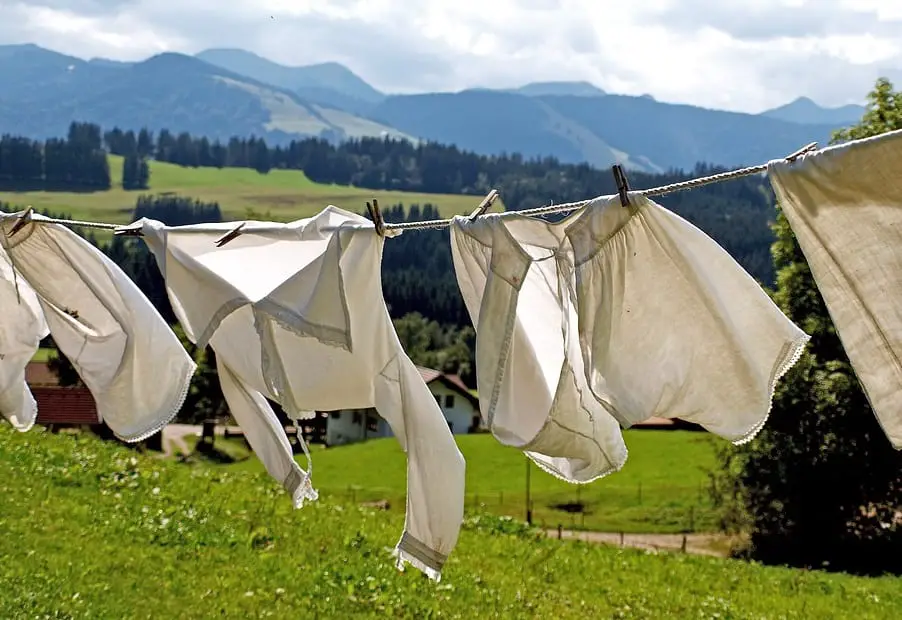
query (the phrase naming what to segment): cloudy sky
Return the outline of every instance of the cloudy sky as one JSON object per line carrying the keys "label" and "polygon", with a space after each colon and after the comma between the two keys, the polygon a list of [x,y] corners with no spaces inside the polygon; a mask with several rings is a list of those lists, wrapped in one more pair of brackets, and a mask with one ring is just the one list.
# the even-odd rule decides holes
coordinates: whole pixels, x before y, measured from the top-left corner
{"label": "cloudy sky", "polygon": [[741,7],[733,0],[640,0],[634,2],[599,0],[0,0],[0,43],[33,43],[75,56],[138,60],[163,51],[194,53],[210,47],[240,47],[287,65],[300,65],[326,61],[340,61],[382,91],[397,92],[456,90],[474,86],[511,87],[531,81],[587,80],[610,92],[639,95],[649,93],[659,100],[756,113],[803,95],[829,107],[862,100],[878,76],[885,75],[902,82],[902,3],[891,0],[744,0]]}

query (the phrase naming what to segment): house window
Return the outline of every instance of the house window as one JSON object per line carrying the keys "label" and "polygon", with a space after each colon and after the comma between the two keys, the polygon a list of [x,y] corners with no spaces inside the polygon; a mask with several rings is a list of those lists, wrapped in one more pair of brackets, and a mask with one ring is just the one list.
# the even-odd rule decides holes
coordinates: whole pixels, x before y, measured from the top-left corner
{"label": "house window", "polygon": [[340,417],[340,411],[334,411],[330,413],[330,416],[334,419],[336,419]]}
{"label": "house window", "polygon": [[445,407],[450,409],[454,407],[454,395],[445,395]]}
{"label": "house window", "polygon": [[361,414],[359,410],[354,410],[353,413],[352,420],[353,424],[358,425],[362,424],[362,418]]}
{"label": "house window", "polygon": [[377,432],[378,428],[378,420],[376,416],[367,414],[367,430],[373,432]]}

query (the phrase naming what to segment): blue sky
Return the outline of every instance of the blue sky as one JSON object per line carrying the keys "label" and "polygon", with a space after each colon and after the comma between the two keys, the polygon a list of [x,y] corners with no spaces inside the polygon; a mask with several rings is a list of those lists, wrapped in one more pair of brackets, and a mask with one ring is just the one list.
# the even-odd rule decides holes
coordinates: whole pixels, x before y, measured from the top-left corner
{"label": "blue sky", "polygon": [[501,88],[548,80],[586,80],[614,94],[650,94],[659,100],[756,113],[803,95],[829,107],[860,101],[881,74],[902,82],[902,2],[869,0],[747,0],[741,3],[724,0],[638,0],[634,3],[591,0],[0,0],[0,43],[30,42],[76,56],[136,60],[164,51],[192,53],[211,47],[240,47],[287,65],[300,65],[328,61],[342,62],[379,89],[390,92],[450,91],[476,86]]}

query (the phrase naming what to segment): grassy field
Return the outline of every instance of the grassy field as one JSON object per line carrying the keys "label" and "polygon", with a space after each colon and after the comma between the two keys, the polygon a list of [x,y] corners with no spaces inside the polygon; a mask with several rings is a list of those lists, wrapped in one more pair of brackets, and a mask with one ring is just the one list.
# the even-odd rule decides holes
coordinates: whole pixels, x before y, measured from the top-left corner
{"label": "grassy field", "polygon": [[262,475],[246,471],[187,466],[134,453],[118,445],[84,437],[52,436],[36,430],[24,435],[0,426],[0,491],[4,496],[0,525],[0,618],[21,618],[392,617],[422,618],[525,617],[586,618],[898,618],[902,613],[902,584],[898,578],[869,579],[752,565],[734,561],[677,554],[654,555],[639,551],[545,538],[515,522],[483,516],[469,517],[439,584],[430,582],[413,569],[397,572],[389,553],[401,532],[401,516],[324,498],[294,512],[283,492]]}
{"label": "grassy field", "polygon": [[[531,465],[530,486],[534,523],[551,528],[561,524],[564,528],[619,532],[667,533],[715,530],[716,517],[707,493],[708,473],[714,465],[714,443],[717,439],[709,434],[684,431],[629,430],[624,433],[631,456],[622,471],[587,485],[572,485],[561,481]],[[394,437],[345,446],[314,450],[314,484],[321,494],[337,501],[365,501],[388,500],[393,510],[404,511],[406,483],[406,458]],[[455,436],[467,462],[467,505],[491,513],[525,519],[527,459],[521,452],[501,445],[488,434]],[[241,440],[216,439],[217,443],[236,463],[216,466],[226,470],[263,471],[261,463],[244,448]]]}
{"label": "grassy field", "polygon": [[[38,210],[46,208],[53,212],[70,213],[76,219],[108,221],[114,223],[129,223],[138,195],[148,193],[173,193],[207,201],[217,201],[223,209],[225,219],[243,219],[249,208],[260,214],[269,214],[275,221],[287,221],[312,215],[330,204],[355,212],[363,212],[366,200],[376,198],[385,207],[401,202],[405,205],[432,203],[446,216],[472,211],[482,198],[471,196],[395,192],[361,189],[344,186],[318,184],[311,181],[301,171],[274,170],[265,175],[247,168],[185,168],[171,164],[151,161],[150,190],[126,191],[121,188],[122,157],[109,156],[114,187],[109,191],[76,193],[62,192],[13,192],[0,190],[0,201],[20,205],[31,205]],[[501,208],[499,200],[495,208]]]}

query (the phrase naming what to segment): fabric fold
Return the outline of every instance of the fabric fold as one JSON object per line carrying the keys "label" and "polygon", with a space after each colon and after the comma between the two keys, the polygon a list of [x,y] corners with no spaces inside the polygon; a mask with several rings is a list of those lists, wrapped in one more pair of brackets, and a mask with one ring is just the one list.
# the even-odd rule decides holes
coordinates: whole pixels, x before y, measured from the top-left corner
{"label": "fabric fold", "polygon": [[37,215],[12,237],[8,236],[18,214],[0,214],[0,225],[8,241],[7,250],[17,269],[35,292],[51,334],[93,395],[99,416],[121,440],[132,442],[140,441],[159,431],[175,417],[185,400],[196,366],[172,330],[130,278],[97,248],[72,231],[60,225],[39,221],[48,219]]}
{"label": "fabric fold", "polygon": [[[374,407],[386,419],[408,456],[408,496],[405,529],[395,553],[403,561],[409,561],[437,580],[444,560],[456,544],[463,513],[464,462],[437,403],[400,345],[382,296],[380,272],[383,242],[368,219],[330,206],[314,217],[289,223],[245,222],[240,235],[221,248],[214,241],[234,227],[234,223],[168,227],[150,219],[137,222],[162,271],[173,307],[192,341],[209,344],[216,354],[218,367],[226,370],[230,409],[242,411],[240,423],[271,476],[281,484],[299,478],[308,486],[311,472],[292,468],[292,450],[261,400],[265,397],[279,403],[294,420],[309,418],[314,412]],[[312,487],[303,486],[305,497],[315,497]]]}
{"label": "fabric fold", "polygon": [[596,397],[607,404],[625,428],[651,417],[682,418],[739,445],[753,439],[767,421],[777,381],[796,363],[810,337],[787,318],[760,286],[724,249],[697,227],[642,195],[630,194],[631,208],[624,208],[616,197],[597,200],[567,230],[574,252],[581,338],[589,383]]}
{"label": "fabric fold", "polygon": [[622,208],[618,196],[597,199],[560,222],[553,223],[512,213],[486,215],[474,220],[458,216],[451,224],[452,253],[457,280],[477,333],[477,368],[481,414],[498,441],[521,449],[543,469],[570,482],[586,482],[618,470],[628,457],[620,429],[654,417],[678,418],[695,423],[735,443],[749,441],[763,426],[769,413],[776,382],[798,359],[808,339],[778,308],[758,284],[716,242],[688,222],[639,194],[631,194],[631,208]]}
{"label": "fabric fold", "polygon": [[792,162],[781,160],[768,162],[768,175],[781,207],[804,255],[847,355],[876,417],[894,448],[902,450],[902,174],[902,131],[893,131],[877,136],[833,146],[804,155]]}
{"label": "fabric fold", "polygon": [[37,404],[26,380],[26,367],[38,350],[41,340],[50,333],[35,292],[24,278],[14,273],[14,267],[5,251],[0,250],[0,307],[2,311],[0,322],[0,414],[18,431],[24,432],[32,429],[37,417]]}

